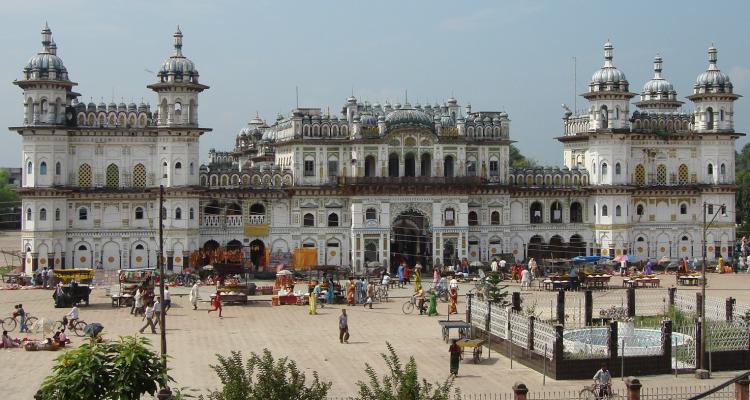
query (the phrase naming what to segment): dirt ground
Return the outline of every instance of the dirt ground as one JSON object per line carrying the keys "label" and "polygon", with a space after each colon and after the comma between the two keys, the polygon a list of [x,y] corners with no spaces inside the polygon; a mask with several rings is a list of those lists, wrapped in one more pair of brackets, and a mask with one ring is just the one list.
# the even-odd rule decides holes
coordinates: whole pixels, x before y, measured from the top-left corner
{"label": "dirt ground", "polygon": [[[317,316],[308,315],[308,307],[296,306],[272,307],[265,301],[243,306],[226,306],[221,320],[216,313],[207,314],[207,303],[201,303],[198,312],[189,308],[186,287],[172,290],[174,305],[168,316],[167,332],[169,363],[176,387],[186,386],[203,390],[217,387],[218,379],[209,366],[216,360],[215,354],[227,354],[232,350],[240,350],[247,354],[269,348],[276,357],[289,356],[305,372],[318,371],[322,379],[333,381],[332,396],[347,396],[355,393],[357,380],[366,380],[364,370],[366,362],[373,365],[380,373],[384,373],[384,363],[379,354],[386,351],[386,342],[391,343],[403,359],[414,356],[418,364],[420,375],[430,381],[443,380],[449,373],[448,345],[442,341],[438,320],[447,318],[447,303],[438,304],[439,317],[404,315],[400,309],[410,289],[398,289],[391,295],[400,296],[371,310],[362,307],[330,306],[320,309]],[[544,387],[542,375],[515,362],[511,370],[509,359],[493,354],[478,365],[463,360],[456,383],[464,394],[481,393],[508,393],[515,382],[524,382],[533,391],[577,390],[591,381],[557,381],[547,378]],[[50,374],[53,361],[60,352],[30,352],[15,349],[0,351],[0,385],[6,393],[14,393],[10,398],[30,399],[46,375]],[[104,288],[94,288],[90,307],[81,307],[81,318],[88,322],[98,322],[104,325],[106,337],[136,334],[142,325],[141,319],[130,315],[127,308],[112,308]],[[22,303],[27,311],[34,316],[59,319],[67,310],[53,308],[52,292],[47,290],[0,290],[0,315],[10,314],[13,304]],[[750,283],[750,275],[712,275],[708,296],[719,297],[733,296],[743,301],[750,301],[750,295],[746,289]],[[641,377],[644,387],[683,386],[721,382],[734,376],[733,372],[714,373],[710,382],[696,380],[690,375]],[[348,308],[351,337],[349,344],[340,344],[338,340],[337,320],[342,308]],[[1,235],[0,248],[8,243],[17,246],[12,238]],[[465,302],[462,295],[459,305],[459,315],[464,315]],[[159,336],[147,333],[157,350]],[[621,390],[624,386],[618,376],[614,385]],[[200,295],[207,299],[211,289],[205,288]],[[73,346],[79,345],[83,339],[74,337]],[[469,285],[461,287],[461,293],[467,293]]]}

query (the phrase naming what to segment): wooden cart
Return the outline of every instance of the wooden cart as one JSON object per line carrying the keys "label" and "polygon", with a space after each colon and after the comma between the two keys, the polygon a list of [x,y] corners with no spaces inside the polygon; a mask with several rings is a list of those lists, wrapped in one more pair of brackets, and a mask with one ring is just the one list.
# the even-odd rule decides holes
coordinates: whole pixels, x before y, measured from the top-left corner
{"label": "wooden cart", "polygon": [[440,320],[439,323],[442,329],[442,336],[443,340],[447,343],[450,338],[450,329],[458,329],[459,340],[460,339],[468,338],[470,335],[471,325],[463,321],[457,320],[450,321],[448,320]]}
{"label": "wooden cart", "polygon": [[55,302],[55,307],[69,307],[80,302],[85,303],[88,307],[91,290],[89,285],[95,276],[94,269],[68,269],[64,270],[54,270],[54,278],[61,283],[58,288],[53,293],[53,298]]}
{"label": "wooden cart", "polygon": [[462,348],[462,351],[465,351],[467,349],[472,349],[472,359],[474,363],[479,363],[481,359],[482,352],[484,340],[480,339],[461,339],[456,342],[457,345]]}

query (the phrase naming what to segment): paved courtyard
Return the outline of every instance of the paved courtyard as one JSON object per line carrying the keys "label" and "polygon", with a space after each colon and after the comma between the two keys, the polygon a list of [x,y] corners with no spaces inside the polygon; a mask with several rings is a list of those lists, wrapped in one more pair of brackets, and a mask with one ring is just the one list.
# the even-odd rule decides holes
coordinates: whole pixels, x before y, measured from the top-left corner
{"label": "paved courtyard", "polygon": [[[177,385],[203,389],[216,387],[218,380],[208,365],[215,361],[215,353],[225,354],[234,349],[247,353],[269,348],[276,357],[288,356],[307,372],[315,370],[325,379],[333,381],[332,395],[341,396],[352,394],[356,391],[356,380],[365,380],[364,365],[369,362],[382,372],[384,364],[378,355],[386,350],[385,343],[389,341],[404,358],[413,355],[417,361],[421,375],[431,381],[441,380],[448,375],[448,347],[442,340],[437,320],[446,318],[447,304],[439,304],[440,317],[404,315],[401,310],[404,298],[396,298],[385,304],[377,304],[372,311],[360,307],[348,308],[352,336],[349,344],[339,344],[337,336],[337,319],[342,306],[325,307],[315,316],[309,316],[306,307],[296,306],[271,307],[266,300],[246,306],[226,306],[224,319],[206,312],[207,303],[201,303],[199,312],[189,308],[185,288],[173,289],[175,304],[168,317],[168,349],[171,356],[170,366]],[[457,383],[463,393],[490,393],[508,392],[514,382],[521,381],[538,391],[567,390],[581,388],[585,381],[554,381],[548,378],[543,388],[541,374],[515,363],[511,370],[509,359],[494,355],[477,365],[463,361]],[[19,398],[30,398],[48,373],[58,352],[31,352],[16,349],[0,351],[0,382],[8,393],[16,393]],[[113,309],[102,287],[93,291],[91,307],[81,307],[81,317],[87,321],[103,323],[107,337],[135,334],[141,325],[141,320],[130,315],[127,308]],[[2,290],[0,294],[0,310],[11,311],[13,304],[23,303],[28,312],[38,317],[59,318],[66,310],[54,309],[50,290]],[[742,290],[750,281],[750,275],[714,275],[709,295],[724,297],[729,295],[748,300],[747,290]],[[694,385],[699,383],[688,375],[675,376],[644,377],[645,385]],[[712,382],[718,382],[734,375],[730,372],[714,373]],[[157,346],[159,335],[146,334]],[[404,289],[396,291],[395,296],[406,296],[408,291]],[[462,297],[458,310],[463,316],[465,304]],[[210,289],[203,289],[202,296],[207,299]],[[80,344],[82,339],[74,338],[74,345]],[[470,287],[464,286],[461,291],[465,293]],[[618,378],[615,385],[623,385]]]}

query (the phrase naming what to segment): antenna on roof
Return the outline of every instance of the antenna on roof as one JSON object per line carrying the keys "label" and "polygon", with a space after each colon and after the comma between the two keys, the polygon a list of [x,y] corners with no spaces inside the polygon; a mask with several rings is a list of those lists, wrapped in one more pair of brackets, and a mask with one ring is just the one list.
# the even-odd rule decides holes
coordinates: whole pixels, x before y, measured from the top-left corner
{"label": "antenna on roof", "polygon": [[408,89],[405,89],[405,104],[409,103],[408,102]]}
{"label": "antenna on roof", "polygon": [[573,90],[574,104],[574,109],[576,113],[577,114],[578,114],[577,105],[577,97],[576,93],[577,85],[577,59],[574,55],[573,58],[573,62],[574,82]]}
{"label": "antenna on roof", "polygon": [[295,86],[296,98],[296,108],[299,109],[299,93],[298,86]]}

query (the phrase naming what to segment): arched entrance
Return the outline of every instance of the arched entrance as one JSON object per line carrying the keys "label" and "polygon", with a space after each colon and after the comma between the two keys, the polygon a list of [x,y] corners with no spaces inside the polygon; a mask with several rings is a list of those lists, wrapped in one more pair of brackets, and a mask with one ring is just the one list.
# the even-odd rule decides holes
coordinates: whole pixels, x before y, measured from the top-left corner
{"label": "arched entrance", "polygon": [[555,259],[556,258],[565,258],[567,254],[567,248],[566,248],[562,237],[558,235],[554,235],[550,240],[547,254],[549,254],[549,258]]}
{"label": "arched entrance", "polygon": [[577,234],[570,236],[568,248],[568,257],[585,256],[586,254],[586,244],[581,236]]}
{"label": "arched entrance", "polygon": [[234,250],[238,250],[242,248],[242,243],[238,240],[235,239],[227,243],[226,248],[226,249],[231,251]]}
{"label": "arched entrance", "polygon": [[416,210],[407,210],[396,217],[391,226],[392,226],[390,261],[390,265],[395,267],[404,261],[410,266],[414,266],[418,261],[424,266],[431,260],[432,238],[431,230],[429,222],[425,216]]}
{"label": "arched entrance", "polygon": [[254,266],[263,266],[266,264],[265,255],[265,246],[262,240],[257,239],[249,243],[250,259]]}
{"label": "arched entrance", "polygon": [[536,236],[531,237],[529,241],[528,250],[527,255],[528,253],[528,258],[534,258],[538,261],[542,260],[544,256],[544,251],[545,247],[544,238],[538,235],[534,235]]}

